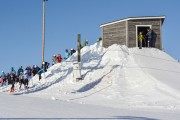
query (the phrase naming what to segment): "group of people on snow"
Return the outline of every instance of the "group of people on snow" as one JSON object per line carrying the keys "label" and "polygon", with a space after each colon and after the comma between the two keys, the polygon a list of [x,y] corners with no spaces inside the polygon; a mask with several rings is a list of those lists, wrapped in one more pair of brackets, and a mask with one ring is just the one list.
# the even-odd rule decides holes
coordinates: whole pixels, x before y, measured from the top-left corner
{"label": "group of people on snow", "polygon": [[[33,65],[32,68],[29,66],[27,66],[24,70],[22,66],[21,65],[17,71],[17,73],[13,66],[10,71],[11,72],[5,73],[3,70],[0,76],[0,86],[7,85],[11,84],[12,85],[11,88],[10,92],[14,92],[15,83],[19,83],[19,88],[20,90],[23,84],[25,89],[29,88],[28,86],[29,80],[31,77],[36,75],[37,73],[39,76],[39,81],[41,78],[41,74],[46,72],[49,67],[50,64],[47,62],[43,62],[41,66],[41,67],[36,66],[38,65]],[[62,62],[62,58],[60,54],[57,55],[59,56],[53,55],[52,61],[52,65],[57,64],[55,63],[60,63]],[[76,52],[73,48],[72,49],[71,47],[70,54],[66,48],[66,50],[64,59],[66,60],[67,59],[73,54]]]}
{"label": "group of people on snow", "polygon": [[[61,53],[60,55],[59,53],[56,57],[55,53],[52,57],[52,65],[56,64],[57,63],[61,63],[62,61]],[[75,51],[72,47],[69,53],[68,49],[65,50],[65,54],[64,59],[66,60],[67,59],[76,52],[76,49]]]}
{"label": "group of people on snow", "polygon": [[153,36],[153,31],[150,29],[146,30],[148,31],[146,35],[144,31],[139,32],[138,38],[139,42],[139,49],[142,49],[142,46],[147,47],[153,47],[153,38],[152,40]]}
{"label": "group of people on snow", "polygon": [[[17,71],[17,73],[13,66],[10,71],[11,72],[5,73],[3,70],[0,76],[0,86],[7,85],[11,84],[12,85],[11,88],[10,92],[14,92],[15,83],[19,83],[19,89],[23,88],[22,87],[23,84],[24,86],[25,90],[26,89],[30,88],[28,86],[30,78],[36,75],[37,73],[39,76],[39,81],[41,78],[41,74],[46,72],[49,67],[50,64],[47,62],[43,62],[41,66],[42,67],[40,67],[36,65],[31,66],[33,67],[27,66],[24,70],[22,66],[21,65]],[[61,63],[63,59],[62,60],[61,54],[56,55],[58,56],[54,55],[52,57],[52,65],[55,65],[57,63]],[[64,59],[65,60],[67,59],[77,51],[72,48],[71,48],[69,53],[68,49],[65,50],[65,54]],[[85,47],[88,43],[88,39],[84,40],[81,46],[81,48]],[[101,40],[100,38],[99,40]]]}
{"label": "group of people on snow", "polygon": [[18,83],[19,81],[20,87],[19,89],[21,89],[22,84],[24,84],[24,88],[27,89],[28,87],[29,79],[31,76],[35,76],[38,72],[40,68],[36,65],[35,64],[32,68],[29,66],[27,66],[24,70],[22,66],[21,65],[16,73],[16,71],[13,66],[12,68],[11,66],[11,68],[10,72],[9,72],[5,74],[5,73],[3,70],[0,78],[0,80],[1,86],[6,85],[12,84],[10,85],[12,85],[11,88],[10,92],[14,92],[14,87],[15,83]]}

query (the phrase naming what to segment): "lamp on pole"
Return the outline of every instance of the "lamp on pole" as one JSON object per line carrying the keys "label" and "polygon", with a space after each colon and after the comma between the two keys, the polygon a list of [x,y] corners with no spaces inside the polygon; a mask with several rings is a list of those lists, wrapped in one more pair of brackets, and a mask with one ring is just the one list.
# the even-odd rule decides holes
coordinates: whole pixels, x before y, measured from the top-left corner
{"label": "lamp on pole", "polygon": [[44,61],[44,55],[45,41],[45,13],[46,1],[48,0],[43,0],[43,10],[42,23],[42,65]]}

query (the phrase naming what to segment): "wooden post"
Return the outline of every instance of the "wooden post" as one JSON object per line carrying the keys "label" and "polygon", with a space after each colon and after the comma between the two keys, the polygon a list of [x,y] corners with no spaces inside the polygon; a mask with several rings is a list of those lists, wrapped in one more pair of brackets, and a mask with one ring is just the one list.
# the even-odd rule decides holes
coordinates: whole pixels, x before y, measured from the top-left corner
{"label": "wooden post", "polygon": [[80,54],[81,48],[81,39],[80,41],[81,37],[80,39],[81,35],[79,33],[78,35],[78,62],[81,62],[81,52]]}

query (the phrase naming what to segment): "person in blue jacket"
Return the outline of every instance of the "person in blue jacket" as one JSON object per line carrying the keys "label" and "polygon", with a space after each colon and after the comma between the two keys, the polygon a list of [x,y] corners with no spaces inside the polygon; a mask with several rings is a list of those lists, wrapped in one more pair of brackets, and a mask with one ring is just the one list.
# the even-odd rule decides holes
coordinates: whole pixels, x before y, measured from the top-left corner
{"label": "person in blue jacket", "polygon": [[24,71],[21,65],[18,70],[18,77],[22,71],[23,74]]}
{"label": "person in blue jacket", "polygon": [[11,71],[10,74],[15,74],[16,76],[16,70],[15,72],[14,67],[11,67]]}
{"label": "person in blue jacket", "polygon": [[150,29],[148,29],[148,33],[146,35],[148,39],[148,47],[152,47],[152,37],[153,39],[152,30]]}
{"label": "person in blue jacket", "polygon": [[2,71],[1,77],[5,77],[6,75],[4,71]]}
{"label": "person in blue jacket", "polygon": [[69,54],[68,49],[66,49],[65,54],[64,60],[65,58],[65,60],[69,58],[70,56],[70,52]]}
{"label": "person in blue jacket", "polygon": [[42,77],[41,76],[42,73],[45,73],[45,70],[42,66],[41,68],[38,72],[39,77],[39,81],[40,81]]}

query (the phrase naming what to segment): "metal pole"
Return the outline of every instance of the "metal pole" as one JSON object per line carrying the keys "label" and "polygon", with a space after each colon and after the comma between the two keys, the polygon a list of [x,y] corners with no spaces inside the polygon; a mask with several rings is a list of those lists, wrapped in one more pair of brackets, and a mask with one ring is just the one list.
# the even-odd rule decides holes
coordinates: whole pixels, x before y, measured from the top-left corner
{"label": "metal pole", "polygon": [[44,55],[45,41],[45,7],[46,3],[45,5],[46,0],[43,0],[43,10],[42,23],[42,65],[44,61]]}

